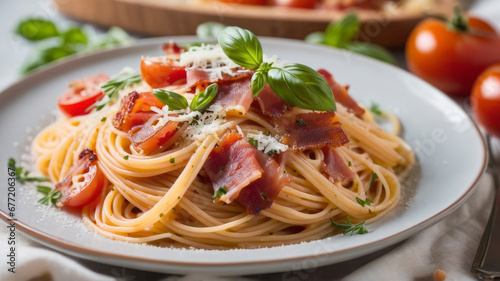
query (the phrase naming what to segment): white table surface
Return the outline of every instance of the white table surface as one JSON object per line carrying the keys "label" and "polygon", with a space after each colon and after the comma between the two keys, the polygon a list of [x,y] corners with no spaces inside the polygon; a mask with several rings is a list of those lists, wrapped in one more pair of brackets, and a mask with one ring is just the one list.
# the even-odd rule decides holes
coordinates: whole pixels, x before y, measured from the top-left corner
{"label": "white table surface", "polygon": [[[12,32],[17,22],[24,17],[35,15],[50,19],[64,26],[68,26],[76,22],[60,14],[55,7],[51,0],[0,0],[0,91],[20,77],[19,70],[21,65],[25,62],[30,51],[30,46],[23,40],[15,36]],[[389,255],[399,254],[397,250],[401,243],[375,253],[350,261],[335,265],[304,271],[302,276],[283,273],[257,275],[231,279],[232,280],[285,280],[287,276],[298,277],[293,280],[324,280],[341,279],[346,275],[349,279],[357,277],[366,279],[364,272],[357,272],[358,268],[385,258]],[[77,262],[94,271],[121,280],[202,280],[202,277],[179,277],[118,267],[72,258]],[[479,0],[471,7],[471,13],[479,15],[491,23],[500,31],[500,0]],[[403,61],[404,55],[401,51],[394,51],[402,66],[405,66]],[[480,184],[484,185],[491,185],[491,180],[488,178]],[[0,255],[4,255],[5,251],[3,242],[0,248]],[[428,274],[420,280],[431,280]],[[432,227],[438,230],[439,224]],[[473,195],[469,200],[475,200]],[[432,228],[426,233],[432,233]],[[470,274],[467,279],[473,278]],[[46,248],[40,244],[40,248]],[[478,245],[471,245],[472,248]],[[419,239],[424,239],[424,235]],[[334,277],[331,272],[335,272]],[[487,186],[483,188],[492,188]]]}

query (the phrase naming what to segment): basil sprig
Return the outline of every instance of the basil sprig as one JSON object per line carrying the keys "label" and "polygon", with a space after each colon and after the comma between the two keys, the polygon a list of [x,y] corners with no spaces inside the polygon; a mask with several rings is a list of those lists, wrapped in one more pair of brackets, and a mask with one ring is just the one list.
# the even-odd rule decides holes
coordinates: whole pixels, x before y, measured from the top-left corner
{"label": "basil sprig", "polygon": [[306,42],[325,45],[337,48],[344,49],[380,60],[392,64],[396,64],[396,61],[389,51],[382,47],[372,43],[354,41],[361,27],[361,22],[356,14],[352,13],[347,15],[339,21],[330,23],[324,32],[314,32],[308,35],[305,39]]}
{"label": "basil sprig", "polygon": [[290,105],[306,109],[322,111],[335,111],[336,107],[335,100],[331,89],[326,80],[314,70],[309,67],[302,64],[294,63],[288,64],[283,67],[278,67],[263,61],[263,56],[262,47],[257,37],[250,31],[237,27],[227,27],[220,32],[218,38],[219,44],[225,53],[232,61],[241,66],[251,70],[255,70],[252,79],[251,86],[254,97],[258,96],[267,83],[276,94]]}
{"label": "basil sprig", "polygon": [[218,92],[218,85],[214,83],[210,85],[202,91],[197,94],[192,101],[190,105],[187,100],[184,96],[174,92],[161,89],[154,89],[153,93],[157,99],[163,103],[163,104],[168,105],[169,109],[176,110],[185,109],[189,106],[192,111],[198,111],[202,112],[209,106],[211,102],[216,96]]}

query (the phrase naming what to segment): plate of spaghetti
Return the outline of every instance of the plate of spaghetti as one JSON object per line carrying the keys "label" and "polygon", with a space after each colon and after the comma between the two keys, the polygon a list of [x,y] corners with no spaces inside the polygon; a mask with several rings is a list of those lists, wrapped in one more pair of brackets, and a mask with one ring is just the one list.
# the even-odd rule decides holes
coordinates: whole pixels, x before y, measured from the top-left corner
{"label": "plate of spaghetti", "polygon": [[202,272],[223,275],[262,273],[321,266],[355,258],[394,244],[443,219],[470,195],[484,171],[486,159],[484,143],[477,127],[460,107],[433,87],[400,69],[355,54],[283,39],[258,38],[247,30],[229,26],[221,32],[216,43],[194,44],[195,37],[174,37],[143,40],[134,46],[92,54],[63,62],[21,80],[0,94],[3,167],[2,180],[9,183],[8,198],[14,198],[16,205],[7,200],[0,202],[0,214],[5,221],[15,219],[17,227],[32,238],[59,251],[100,262],[159,272],[182,273]]}

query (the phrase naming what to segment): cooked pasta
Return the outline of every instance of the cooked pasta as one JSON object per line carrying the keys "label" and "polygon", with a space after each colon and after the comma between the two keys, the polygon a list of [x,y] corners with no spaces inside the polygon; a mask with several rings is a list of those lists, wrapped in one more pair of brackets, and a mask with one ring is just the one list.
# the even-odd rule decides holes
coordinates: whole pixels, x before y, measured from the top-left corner
{"label": "cooked pasta", "polygon": [[[151,151],[146,152],[132,140],[130,131],[117,129],[114,123],[126,97],[132,92],[151,92],[151,87],[144,81],[122,89],[115,101],[86,115],[61,118],[40,132],[32,143],[38,169],[54,183],[62,183],[80,159],[82,150],[91,149],[97,156],[97,168],[104,176],[98,198],[82,208],[82,217],[86,224],[97,233],[111,239],[135,243],[149,243],[155,245],[212,249],[261,247],[295,243],[323,238],[339,233],[329,221],[359,223],[363,221],[368,224],[383,217],[398,205],[401,195],[401,180],[413,164],[413,153],[407,144],[398,136],[399,124],[396,118],[391,118],[395,129],[393,133],[386,132],[378,126],[371,112],[365,109],[363,114],[355,114],[347,107],[338,103],[335,115],[348,138],[348,143],[326,149],[322,146],[296,150],[286,144],[277,122],[286,117],[274,118],[264,115],[258,106],[252,105],[246,111],[238,107],[211,106],[203,112],[151,107],[152,114],[170,116],[167,121],[160,118],[158,122],[178,122],[168,141]],[[275,162],[288,179],[272,200],[261,192],[262,200],[269,200],[271,205],[252,211],[238,200],[227,203],[221,202],[229,197],[229,193],[215,198],[216,187],[212,186],[213,179],[207,176],[207,163],[229,134],[237,135],[244,141],[257,140],[255,147],[269,145],[268,149],[259,147],[266,160]],[[354,173],[351,177],[335,179],[325,171],[326,153],[332,153]],[[194,97],[207,86],[201,85],[187,90],[175,83],[165,88],[184,96],[191,104]],[[291,108],[293,114],[309,114],[310,110]],[[241,182],[253,182],[253,178],[240,178]]]}

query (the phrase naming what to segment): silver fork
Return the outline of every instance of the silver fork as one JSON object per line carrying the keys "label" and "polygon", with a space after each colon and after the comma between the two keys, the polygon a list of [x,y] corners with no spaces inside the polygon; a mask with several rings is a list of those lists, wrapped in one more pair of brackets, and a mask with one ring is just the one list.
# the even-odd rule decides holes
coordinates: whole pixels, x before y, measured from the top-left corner
{"label": "silver fork", "polygon": [[489,159],[487,172],[489,172],[493,177],[496,195],[493,204],[492,210],[489,219],[482,237],[474,260],[472,265],[471,272],[481,279],[486,280],[500,280],[500,195],[499,188],[500,162],[496,153],[494,153],[493,137],[486,135],[486,140],[488,148]]}

